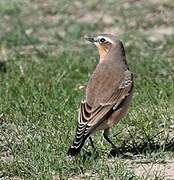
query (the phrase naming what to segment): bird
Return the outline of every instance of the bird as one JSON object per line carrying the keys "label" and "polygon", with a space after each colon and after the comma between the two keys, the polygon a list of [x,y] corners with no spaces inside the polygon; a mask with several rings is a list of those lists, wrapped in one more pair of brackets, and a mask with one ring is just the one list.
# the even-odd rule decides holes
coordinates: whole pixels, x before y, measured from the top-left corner
{"label": "bird", "polygon": [[109,136],[110,129],[112,128],[114,124],[117,124],[120,119],[122,119],[127,112],[133,95],[133,73],[129,69],[126,58],[125,50],[122,41],[115,36],[110,34],[103,34],[105,33],[91,36],[86,36],[85,40],[93,44],[97,47],[99,56],[99,60],[96,66],[94,71],[88,81],[84,97],[80,103],[80,106],[78,115],[78,119],[75,136],[71,145],[68,150],[68,156],[74,157],[77,156],[88,139],[89,139],[93,148],[94,146],[91,136],[98,130],[103,131],[103,136],[106,141],[112,146],[112,148],[116,149],[115,144],[111,140]]}

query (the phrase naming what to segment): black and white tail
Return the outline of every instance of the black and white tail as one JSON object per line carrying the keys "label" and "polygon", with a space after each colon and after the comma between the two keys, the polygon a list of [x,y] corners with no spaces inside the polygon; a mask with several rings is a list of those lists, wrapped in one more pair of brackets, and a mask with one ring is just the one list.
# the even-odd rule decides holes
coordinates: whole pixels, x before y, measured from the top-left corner
{"label": "black and white tail", "polygon": [[75,137],[72,144],[69,149],[68,152],[68,156],[74,156],[78,155],[85,142],[90,135],[90,133],[88,133],[88,130],[90,126],[89,126],[86,124],[82,123],[78,123],[78,124]]}

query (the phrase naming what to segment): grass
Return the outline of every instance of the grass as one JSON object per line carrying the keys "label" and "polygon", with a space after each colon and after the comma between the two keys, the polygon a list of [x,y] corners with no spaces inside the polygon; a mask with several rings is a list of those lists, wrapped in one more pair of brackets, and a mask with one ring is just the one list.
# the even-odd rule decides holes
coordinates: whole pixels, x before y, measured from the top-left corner
{"label": "grass", "polygon": [[[173,43],[174,34],[166,34],[158,31],[161,27],[174,28],[172,5],[170,1],[160,1],[156,4],[152,2],[126,0],[121,2],[112,0],[107,2],[95,0],[83,3],[79,1],[74,2],[50,0],[46,2],[14,0],[9,3],[3,0],[0,3],[0,98],[0,176],[9,179],[79,179],[136,179],[161,178],[165,175],[158,172],[141,176],[137,176],[132,165],[138,159],[153,162],[157,162],[173,156],[173,135],[171,129],[174,122],[174,110],[173,106],[174,92]],[[78,107],[83,94],[79,87],[85,85],[97,62],[97,52],[93,47],[85,44],[81,38],[86,34],[93,34],[97,32],[112,32],[122,39],[126,48],[128,63],[135,77],[135,86],[134,95],[129,114],[112,130],[111,137],[120,150],[120,156],[113,158],[107,158],[110,146],[102,140],[101,133],[97,133],[94,140],[97,148],[97,153],[90,156],[86,153],[91,151],[91,147],[86,145],[80,156],[73,160],[67,159],[66,153],[75,131]]]}

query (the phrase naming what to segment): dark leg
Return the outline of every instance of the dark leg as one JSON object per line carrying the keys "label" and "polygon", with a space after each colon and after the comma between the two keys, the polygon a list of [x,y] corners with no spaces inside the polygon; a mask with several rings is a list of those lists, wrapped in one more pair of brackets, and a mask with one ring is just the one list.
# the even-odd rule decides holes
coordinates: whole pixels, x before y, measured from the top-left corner
{"label": "dark leg", "polygon": [[117,148],[109,138],[108,136],[109,134],[109,129],[105,129],[103,135],[105,139],[105,141],[106,139],[108,143],[109,142],[112,146],[112,148],[109,154],[109,157],[114,157],[118,155],[119,153],[118,149]]}
{"label": "dark leg", "polygon": [[109,157],[114,157],[118,155],[119,154],[119,150],[118,149],[109,138],[108,136],[109,134],[109,128],[107,129],[105,129],[103,135],[105,139],[105,141],[106,139],[108,143],[109,142],[112,146],[112,148],[109,154]]}
{"label": "dark leg", "polygon": [[90,142],[93,149],[95,150],[95,146],[94,145],[91,137],[89,137]]}
{"label": "dark leg", "polygon": [[108,136],[109,134],[109,129],[105,129],[103,135],[105,139],[105,141],[106,139],[108,143],[109,142],[112,146],[113,149],[117,149],[117,148],[109,138]]}

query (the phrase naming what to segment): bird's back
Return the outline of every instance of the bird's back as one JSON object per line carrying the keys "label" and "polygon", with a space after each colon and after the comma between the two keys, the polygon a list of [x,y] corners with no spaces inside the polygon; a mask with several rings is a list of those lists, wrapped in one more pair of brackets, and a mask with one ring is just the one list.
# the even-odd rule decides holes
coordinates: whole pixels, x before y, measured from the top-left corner
{"label": "bird's back", "polygon": [[112,63],[102,63],[98,64],[89,81],[87,86],[86,93],[86,100],[88,104],[92,107],[98,106],[99,104],[104,103],[109,99],[112,94],[116,91],[119,86],[121,80],[124,75],[122,69],[122,67],[117,67],[114,62],[110,62]]}

